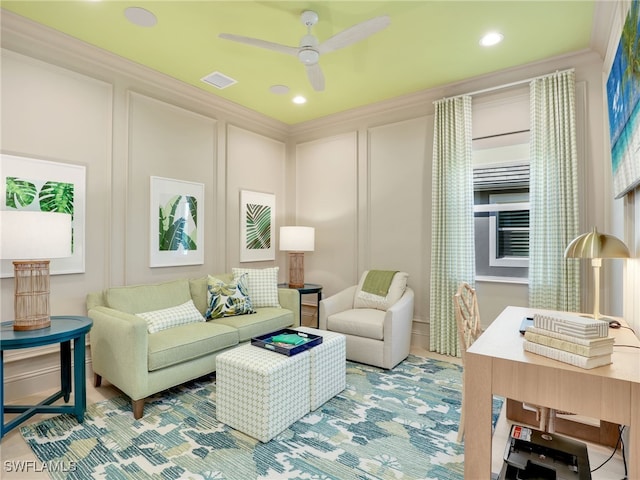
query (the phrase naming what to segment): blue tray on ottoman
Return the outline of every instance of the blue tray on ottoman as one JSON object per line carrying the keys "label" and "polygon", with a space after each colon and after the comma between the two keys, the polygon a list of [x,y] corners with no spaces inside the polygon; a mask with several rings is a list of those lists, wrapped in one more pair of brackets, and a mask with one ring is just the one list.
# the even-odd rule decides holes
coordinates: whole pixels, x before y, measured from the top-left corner
{"label": "blue tray on ottoman", "polygon": [[[284,355],[291,356],[302,352],[322,343],[322,336],[290,329],[284,329],[278,331],[252,338],[251,343],[252,345],[276,352]],[[273,338],[280,335],[293,335],[305,341],[304,342],[296,345],[277,342],[273,342]]]}

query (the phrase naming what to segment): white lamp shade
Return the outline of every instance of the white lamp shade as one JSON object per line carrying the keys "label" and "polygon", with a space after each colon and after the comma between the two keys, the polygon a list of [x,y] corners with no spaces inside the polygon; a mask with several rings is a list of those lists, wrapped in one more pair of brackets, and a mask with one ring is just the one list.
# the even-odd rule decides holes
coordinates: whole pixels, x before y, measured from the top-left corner
{"label": "white lamp shade", "polygon": [[280,238],[279,249],[282,251],[298,251],[296,252],[310,251],[314,250],[315,229],[313,227],[295,226],[284,226],[280,228]]}
{"label": "white lamp shade", "polygon": [[27,260],[61,258],[71,256],[72,228],[71,215],[62,213],[8,210],[10,211],[0,211],[0,258],[14,260]]}

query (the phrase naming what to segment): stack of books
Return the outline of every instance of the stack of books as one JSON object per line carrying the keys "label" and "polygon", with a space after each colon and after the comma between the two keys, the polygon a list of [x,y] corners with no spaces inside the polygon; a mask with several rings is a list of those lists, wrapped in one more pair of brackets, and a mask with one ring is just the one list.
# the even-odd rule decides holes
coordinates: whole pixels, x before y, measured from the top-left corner
{"label": "stack of books", "polygon": [[568,313],[558,312],[551,314],[534,314],[533,326],[528,327],[525,333],[524,350],[586,369],[594,368],[612,363],[611,357],[613,352],[614,338],[608,336],[608,322]]}

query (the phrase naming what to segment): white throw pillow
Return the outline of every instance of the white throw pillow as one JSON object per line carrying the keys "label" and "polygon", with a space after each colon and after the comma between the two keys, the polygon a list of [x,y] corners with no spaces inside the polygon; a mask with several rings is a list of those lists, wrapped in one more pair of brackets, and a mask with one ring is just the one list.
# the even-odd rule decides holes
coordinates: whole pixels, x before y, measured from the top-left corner
{"label": "white throw pillow", "polygon": [[380,296],[362,290],[366,278],[369,271],[365,271],[362,275],[354,299],[354,308],[371,308],[385,311],[398,301],[404,293],[407,285],[408,273],[404,272],[396,272],[391,282],[386,296]]}
{"label": "white throw pillow", "polygon": [[233,268],[234,282],[237,282],[242,274],[248,274],[248,289],[253,308],[266,307],[280,307],[278,292],[278,275],[279,267],[271,267],[273,268],[257,269]]}
{"label": "white throw pillow", "polygon": [[190,300],[181,305],[164,309],[136,314],[138,316],[144,318],[147,322],[148,333],[154,333],[166,329],[185,324],[205,321],[205,319],[194,305],[193,300]]}

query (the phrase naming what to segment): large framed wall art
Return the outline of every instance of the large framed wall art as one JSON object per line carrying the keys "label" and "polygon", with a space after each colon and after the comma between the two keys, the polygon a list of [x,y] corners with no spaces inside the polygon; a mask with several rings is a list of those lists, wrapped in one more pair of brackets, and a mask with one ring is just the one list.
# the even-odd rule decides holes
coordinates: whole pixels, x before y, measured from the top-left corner
{"label": "large framed wall art", "polygon": [[[7,210],[53,212],[70,214],[72,218],[71,257],[51,259],[50,268],[50,275],[81,273],[85,272],[85,250],[86,170],[85,166],[11,155],[0,154],[1,208]],[[1,260],[0,277],[5,278],[14,276],[12,260]]]}
{"label": "large framed wall art", "polygon": [[150,267],[162,267],[204,264],[204,184],[151,176],[150,181]]}
{"label": "large framed wall art", "polygon": [[267,261],[275,259],[275,195],[272,194],[242,190],[240,194],[240,262]]}
{"label": "large framed wall art", "polygon": [[633,0],[627,16],[622,31],[607,82],[607,92],[613,179],[613,187],[615,198],[620,198],[640,184],[640,72],[637,67],[637,60],[640,56],[640,10],[638,0]]}

